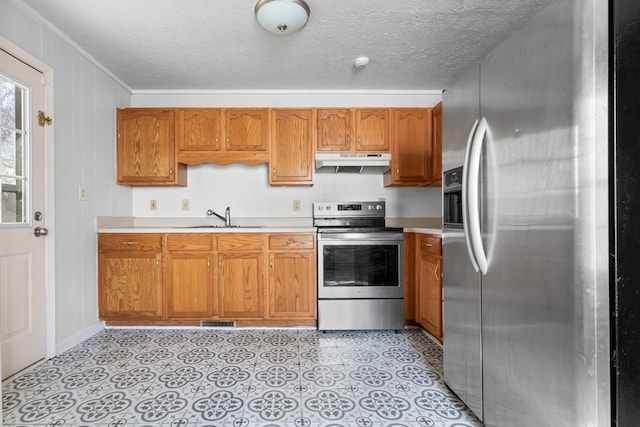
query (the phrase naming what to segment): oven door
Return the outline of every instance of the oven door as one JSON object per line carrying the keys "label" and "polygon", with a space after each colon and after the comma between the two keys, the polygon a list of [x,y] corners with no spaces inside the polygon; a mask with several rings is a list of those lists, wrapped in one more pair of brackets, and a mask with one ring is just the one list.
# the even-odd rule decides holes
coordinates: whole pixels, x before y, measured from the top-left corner
{"label": "oven door", "polygon": [[340,232],[332,233],[318,233],[318,299],[364,299],[387,298],[404,298],[403,255],[404,249],[402,232],[364,232],[358,233]]}

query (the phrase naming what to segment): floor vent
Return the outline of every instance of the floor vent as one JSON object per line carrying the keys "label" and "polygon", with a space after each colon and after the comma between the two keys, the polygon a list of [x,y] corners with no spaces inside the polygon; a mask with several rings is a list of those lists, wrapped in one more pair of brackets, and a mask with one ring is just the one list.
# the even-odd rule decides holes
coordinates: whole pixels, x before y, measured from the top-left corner
{"label": "floor vent", "polygon": [[208,320],[204,320],[202,321],[201,322],[201,327],[217,327],[234,328],[235,326],[235,321],[220,321]]}

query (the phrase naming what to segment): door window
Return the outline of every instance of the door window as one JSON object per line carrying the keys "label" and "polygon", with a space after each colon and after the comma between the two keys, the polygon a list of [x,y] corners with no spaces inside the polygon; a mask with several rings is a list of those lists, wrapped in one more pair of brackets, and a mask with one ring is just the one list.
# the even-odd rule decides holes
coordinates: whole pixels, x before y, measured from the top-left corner
{"label": "door window", "polygon": [[28,138],[25,123],[25,117],[27,94],[27,90],[11,81],[0,74],[0,187],[1,191],[0,204],[0,224],[23,224],[28,221],[27,210],[28,195],[27,176],[27,159],[29,151]]}

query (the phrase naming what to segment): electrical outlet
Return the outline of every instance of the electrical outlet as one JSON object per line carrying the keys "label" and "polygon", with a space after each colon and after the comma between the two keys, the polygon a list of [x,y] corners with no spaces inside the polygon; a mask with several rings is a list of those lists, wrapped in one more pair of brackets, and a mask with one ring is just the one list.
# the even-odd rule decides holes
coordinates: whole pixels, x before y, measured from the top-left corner
{"label": "electrical outlet", "polygon": [[293,211],[296,212],[300,212],[301,210],[301,204],[300,200],[293,200]]}
{"label": "electrical outlet", "polygon": [[182,199],[181,206],[183,211],[189,211],[189,199]]}
{"label": "electrical outlet", "polygon": [[157,201],[153,199],[151,200],[150,201],[150,205],[149,209],[152,211],[157,211]]}
{"label": "electrical outlet", "polygon": [[87,190],[85,186],[81,185],[79,185],[78,193],[78,197],[80,201],[84,201],[86,200]]}

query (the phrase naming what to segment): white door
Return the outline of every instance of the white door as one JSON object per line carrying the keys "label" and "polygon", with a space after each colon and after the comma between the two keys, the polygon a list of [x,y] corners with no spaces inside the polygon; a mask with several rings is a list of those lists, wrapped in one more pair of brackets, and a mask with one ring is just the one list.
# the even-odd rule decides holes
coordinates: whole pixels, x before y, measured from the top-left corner
{"label": "white door", "polygon": [[44,111],[44,98],[43,75],[0,49],[0,262],[0,293],[1,371],[3,379],[44,358],[46,353],[45,318],[45,236],[36,236],[36,228],[46,234],[45,222],[46,218],[45,206],[44,129],[38,124],[38,111]]}

